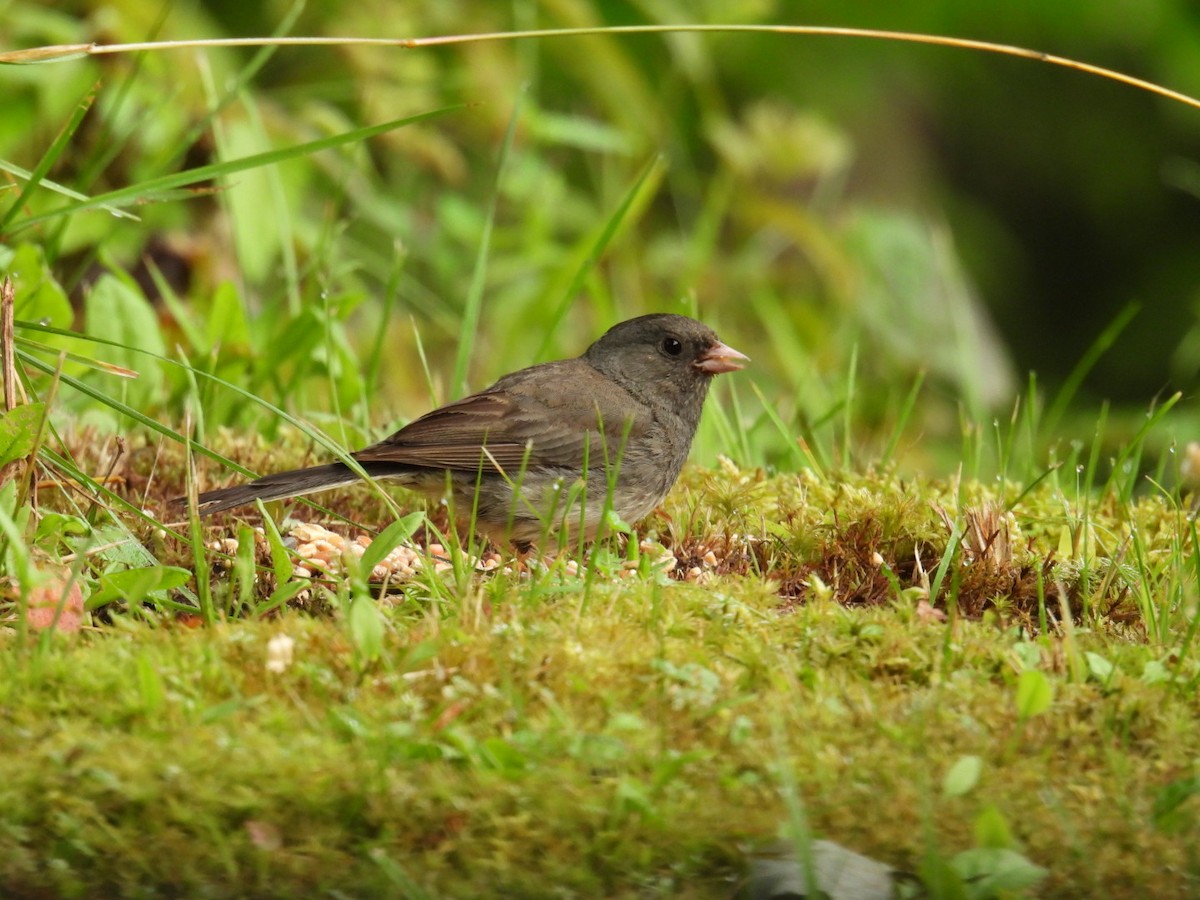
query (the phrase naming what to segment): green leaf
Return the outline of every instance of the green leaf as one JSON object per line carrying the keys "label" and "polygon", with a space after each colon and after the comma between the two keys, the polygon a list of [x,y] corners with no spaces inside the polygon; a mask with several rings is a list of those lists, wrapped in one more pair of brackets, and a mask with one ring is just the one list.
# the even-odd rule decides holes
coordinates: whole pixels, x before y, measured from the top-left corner
{"label": "green leaf", "polygon": [[1023,720],[1042,714],[1049,709],[1053,700],[1053,686],[1047,677],[1039,670],[1025,670],[1018,678],[1016,699],[1019,717]]}
{"label": "green leaf", "polygon": [[1160,660],[1150,660],[1144,664],[1141,676],[1141,680],[1147,684],[1155,684],[1171,680],[1173,677],[1164,663]]}
{"label": "green leaf", "polygon": [[[231,229],[239,267],[249,283],[258,283],[265,279],[279,257],[282,242],[289,237],[283,209],[294,208],[297,198],[277,198],[276,189],[283,191],[281,174],[295,175],[294,170],[263,167],[244,172],[228,183],[223,199],[235,227]],[[256,116],[252,114],[229,122],[219,132],[219,155],[226,159],[248,158],[253,155],[269,152],[271,139],[260,126]],[[255,102],[253,95],[248,95],[243,102],[250,104]]]}
{"label": "green leaf", "polygon": [[41,248],[32,244],[20,244],[7,262],[0,260],[0,269],[12,277],[14,288],[14,319],[45,322],[60,328],[70,327],[74,318],[74,313],[65,292],[55,279],[45,260]]}
{"label": "green leaf", "polygon": [[538,109],[534,104],[525,114],[527,128],[530,136],[547,143],[564,145],[599,153],[629,156],[635,149],[632,141],[621,129],[608,125],[601,119],[575,115],[559,114]]}
{"label": "green leaf", "polygon": [[981,847],[1000,848],[1011,848],[1016,844],[1006,819],[996,806],[990,804],[981,810],[974,823],[975,844]]}
{"label": "green leaf", "polygon": [[25,206],[27,199],[37,188],[39,184],[69,144],[72,137],[94,102],[100,86],[97,82],[77,104],[71,117],[39,160],[22,188],[20,193],[0,219],[0,233],[4,232],[16,216]]}
{"label": "green leaf", "polygon": [[[68,542],[76,553],[87,553],[92,565],[110,573],[161,568],[157,559],[124,524],[114,519],[115,524],[97,526],[84,536],[71,538]],[[186,585],[187,577],[181,583],[178,575],[173,575],[153,590],[153,599],[160,607],[195,612],[196,597]],[[51,456],[56,466],[97,494],[116,497],[92,481],[87,474],[75,468],[64,458]],[[130,507],[147,525],[156,526],[160,524],[134,507]],[[176,591],[192,603],[180,603],[169,596],[167,590]],[[188,574],[184,568],[173,571]]]}
{"label": "green leaf", "polygon": [[256,533],[247,523],[239,523],[237,531],[237,548],[234,555],[232,575],[235,586],[235,595],[239,604],[248,608],[252,602],[254,586],[257,576],[255,564],[255,545]]}
{"label": "green leaf", "polygon": [[605,510],[602,523],[602,530],[629,535],[633,531],[632,526],[625,522],[615,510],[610,508]]}
{"label": "green leaf", "polygon": [[971,896],[963,879],[956,867],[935,853],[931,853],[922,860],[918,870],[918,875],[928,897],[937,898],[941,900],[967,900]]}
{"label": "green leaf", "polygon": [[396,520],[373,539],[365,549],[360,561],[364,579],[368,578],[375,567],[402,542],[411,537],[424,521],[424,512],[418,511]]}
{"label": "green leaf", "polygon": [[199,718],[200,724],[210,724],[232,716],[248,706],[248,701],[240,697],[235,697],[210,706],[201,711]]}
{"label": "green leaf", "polygon": [[246,305],[234,284],[225,282],[218,286],[212,297],[211,306],[205,327],[206,346],[198,349],[208,350],[218,344],[227,347],[231,345],[245,347],[252,343],[245,313]]}
{"label": "green leaf", "polygon": [[256,505],[262,518],[277,584],[283,586],[292,579],[294,571],[294,565],[277,526],[272,518],[267,513],[265,506],[261,500],[256,500]]}
{"label": "green leaf", "polygon": [[15,231],[61,216],[108,205],[117,206],[132,205],[174,189],[221,177],[352,143],[360,142],[410,124],[424,121],[464,108],[461,104],[358,129],[299,145],[243,158],[200,167],[162,176],[69,204],[47,213],[33,216],[14,223],[11,230]]}
{"label": "green leaf", "polygon": [[38,431],[45,412],[45,404],[40,401],[19,406],[8,412],[0,415],[0,466],[28,456],[32,451],[36,441]]}
{"label": "green leaf", "polygon": [[381,615],[373,600],[367,595],[360,594],[351,601],[348,619],[350,636],[359,658],[365,662],[375,661],[381,655],[383,647],[384,628]]}
{"label": "green leaf", "polygon": [[93,357],[88,357],[71,351],[67,351],[51,344],[35,341],[23,337],[18,339],[23,348],[48,354],[55,358],[61,356],[66,360],[100,372],[104,374],[128,378],[137,378],[139,373]]}
{"label": "green leaf", "polygon": [[1048,870],[1036,865],[1015,850],[999,848],[975,848],[957,854],[950,864],[969,886],[970,896],[980,898],[992,898],[1005,891],[1020,891],[1030,887],[1046,877]]}
{"label": "green leaf", "polygon": [[135,605],[149,598],[152,592],[160,592],[182,587],[191,579],[191,571],[182,568],[169,566],[151,566],[146,568],[126,569],[101,576],[100,587],[87,601],[87,608],[91,610],[111,602],[122,601],[129,605]]}
{"label": "green leaf", "polygon": [[136,382],[122,382],[126,401],[142,409],[162,401],[163,372],[156,364],[147,365],[139,350],[161,356],[167,353],[155,312],[140,290],[119,278],[106,274],[100,278],[87,297],[85,315],[86,331],[91,334],[119,345],[106,354],[110,362],[137,372],[141,375]]}
{"label": "green leaf", "polygon": [[1057,557],[1064,560],[1072,560],[1076,558],[1074,542],[1070,528],[1064,525],[1060,530],[1058,546],[1056,552]]}
{"label": "green leaf", "polygon": [[491,767],[502,772],[516,774],[528,768],[528,761],[524,753],[502,738],[493,736],[485,739],[479,747],[480,756]]}
{"label": "green leaf", "polygon": [[254,615],[261,617],[283,607],[295,596],[309,587],[305,580],[294,580],[282,584],[274,590],[269,598],[254,608]]}
{"label": "green leaf", "polygon": [[1084,653],[1090,674],[1098,681],[1107,684],[1111,679],[1115,670],[1115,666],[1108,660],[1096,653],[1089,651]]}
{"label": "green leaf", "polygon": [[1012,648],[1014,653],[1021,663],[1023,669],[1035,669],[1040,666],[1042,659],[1042,649],[1038,644],[1032,641],[1018,641]]}
{"label": "green leaf", "polygon": [[369,858],[375,863],[394,886],[394,890],[388,892],[388,895],[402,896],[411,900],[434,900],[435,895],[424,889],[404,868],[400,862],[389,857],[384,847],[375,847],[368,851]]}
{"label": "green leaf", "polygon": [[31,549],[23,539],[32,507],[28,502],[16,507],[17,489],[15,480],[10,480],[0,486],[0,547],[4,548],[0,559],[0,572],[6,575],[15,576],[21,589],[27,591],[32,588],[35,578],[35,569],[31,564],[30,553]]}
{"label": "green leaf", "polygon": [[1190,799],[1200,793],[1200,777],[1193,776],[1170,782],[1159,789],[1154,801],[1153,820],[1155,829],[1166,834],[1177,834],[1185,828],[1194,828],[1194,818],[1184,815],[1185,805]]}
{"label": "green leaf", "polygon": [[624,195],[621,201],[593,236],[589,235],[574,247],[571,260],[575,265],[570,281],[565,285],[555,285],[556,289],[561,288],[558,298],[544,316],[545,325],[543,341],[535,354],[535,358],[543,358],[567,313],[577,301],[589,274],[593,272],[619,231],[640,207],[644,208],[662,180],[666,167],[663,156],[657,155],[647,161]]}
{"label": "green leaf", "polygon": [[956,797],[965,795],[974,788],[978,781],[982,771],[982,761],[980,757],[973,755],[967,755],[959,758],[949,769],[943,779],[943,793],[949,797]]}
{"label": "green leaf", "polygon": [[53,512],[43,512],[35,532],[35,542],[44,546],[52,546],[69,536],[77,537],[89,534],[91,530],[90,524],[81,517]]}
{"label": "green leaf", "polygon": [[501,180],[513,144],[523,96],[519,95],[513,107],[500,149],[496,175],[496,182],[489,200],[486,219],[479,241],[471,280],[468,289],[459,332],[451,389],[456,398],[466,387],[466,372],[474,345],[485,292],[487,267],[491,246],[491,240],[501,194]]}

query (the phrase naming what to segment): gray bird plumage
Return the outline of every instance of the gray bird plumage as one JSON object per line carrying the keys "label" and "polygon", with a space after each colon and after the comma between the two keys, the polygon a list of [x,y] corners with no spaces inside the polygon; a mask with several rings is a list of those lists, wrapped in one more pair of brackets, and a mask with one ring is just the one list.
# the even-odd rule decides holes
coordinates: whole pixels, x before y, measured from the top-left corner
{"label": "gray bird plumage", "polygon": [[[475,508],[476,529],[495,542],[532,543],[561,525],[591,540],[599,526],[606,502],[624,521],[635,522],[655,508],[673,485],[687,456],[713,375],[741,368],[747,357],[721,343],[710,329],[693,319],[673,314],[651,314],[620,323],[609,330],[580,357],[537,365],[505,376],[485,390],[429,412],[378,443],[351,455],[373,479],[392,479],[429,496],[441,497],[448,485],[461,515]],[[360,479],[346,464],[335,463],[273,474],[242,485],[200,493],[198,500],[201,516],[260,500],[276,500],[354,483]]]}

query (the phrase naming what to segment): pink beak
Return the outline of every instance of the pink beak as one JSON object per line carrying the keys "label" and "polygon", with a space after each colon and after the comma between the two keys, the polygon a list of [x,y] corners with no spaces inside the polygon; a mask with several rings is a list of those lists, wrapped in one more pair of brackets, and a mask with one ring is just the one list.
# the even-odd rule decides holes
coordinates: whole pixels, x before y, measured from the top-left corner
{"label": "pink beak", "polygon": [[743,368],[745,363],[750,361],[747,356],[721,342],[717,343],[705,351],[693,364],[697,369],[711,375],[736,371]]}

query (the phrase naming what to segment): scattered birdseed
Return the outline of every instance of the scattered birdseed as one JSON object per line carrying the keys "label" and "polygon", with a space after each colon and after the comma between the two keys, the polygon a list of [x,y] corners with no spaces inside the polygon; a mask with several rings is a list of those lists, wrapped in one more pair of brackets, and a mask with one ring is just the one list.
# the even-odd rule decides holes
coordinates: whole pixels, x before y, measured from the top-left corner
{"label": "scattered birdseed", "polygon": [[214,562],[215,567],[225,571],[231,570],[233,565],[233,558],[236,554],[240,544],[236,538],[216,539],[208,544],[208,549],[224,555],[217,558]]}
{"label": "scattered birdseed", "polygon": [[[285,541],[302,561],[304,570],[317,570],[330,575],[340,574],[345,570],[344,561],[347,556],[361,558],[372,543],[371,536],[360,534],[352,540],[312,523],[298,523],[291,528]],[[429,568],[438,573],[450,572],[454,567],[449,553],[442,543],[432,542],[423,549],[406,545],[396,546],[373,567],[369,577],[372,582],[403,582],[409,580],[421,569]],[[499,553],[491,551],[478,558],[470,557],[467,562],[479,571],[492,571],[499,568],[502,560]]]}
{"label": "scattered birdseed", "polygon": [[[359,534],[351,539],[314,523],[298,522],[293,524],[284,539],[284,545],[294,552],[297,562],[292,573],[297,578],[336,577],[345,573],[347,557],[361,559],[373,540],[369,535]],[[423,548],[419,546],[398,545],[375,564],[369,576],[370,582],[399,584],[410,580],[424,569],[440,574],[452,571],[454,564],[450,553],[442,543],[433,542]],[[505,574],[527,579],[534,572],[558,571],[563,578],[578,578],[588,570],[574,558],[526,556],[506,565],[502,554],[491,549],[479,557],[468,557],[467,562],[476,572]],[[696,582],[720,564],[715,551],[705,547],[700,563],[683,572],[674,551],[649,538],[639,541],[639,550],[648,564],[668,575],[678,572],[676,577]],[[213,564],[224,571],[230,570],[239,545],[237,538],[225,538],[211,541],[207,548],[222,555]],[[623,579],[636,576],[640,567],[637,560],[626,560],[614,574]],[[267,543],[262,528],[255,528],[255,542],[264,553]]]}

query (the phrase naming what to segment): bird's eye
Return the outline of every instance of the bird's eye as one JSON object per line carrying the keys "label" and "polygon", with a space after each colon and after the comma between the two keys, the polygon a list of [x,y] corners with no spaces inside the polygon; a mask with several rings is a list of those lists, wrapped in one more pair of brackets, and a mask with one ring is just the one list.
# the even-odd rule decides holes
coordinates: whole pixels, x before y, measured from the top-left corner
{"label": "bird's eye", "polygon": [[675,337],[668,336],[664,338],[661,344],[662,350],[667,354],[673,357],[677,357],[682,353],[683,347],[682,343]]}

